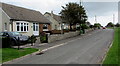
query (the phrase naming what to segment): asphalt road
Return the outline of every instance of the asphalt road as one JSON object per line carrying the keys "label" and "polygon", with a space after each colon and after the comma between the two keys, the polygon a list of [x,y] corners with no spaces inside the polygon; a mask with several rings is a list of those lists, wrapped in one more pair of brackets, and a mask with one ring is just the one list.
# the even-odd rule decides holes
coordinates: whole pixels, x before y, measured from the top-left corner
{"label": "asphalt road", "polygon": [[57,46],[52,47],[45,51],[44,54],[31,56],[23,58],[23,59],[9,63],[12,64],[99,64],[101,61],[106,51],[110,45],[110,43],[111,43],[113,39],[113,35],[114,31],[111,29],[106,29],[104,30],[97,30],[89,33],[81,37],[81,36],[78,37],[74,39],[72,39],[61,44]]}

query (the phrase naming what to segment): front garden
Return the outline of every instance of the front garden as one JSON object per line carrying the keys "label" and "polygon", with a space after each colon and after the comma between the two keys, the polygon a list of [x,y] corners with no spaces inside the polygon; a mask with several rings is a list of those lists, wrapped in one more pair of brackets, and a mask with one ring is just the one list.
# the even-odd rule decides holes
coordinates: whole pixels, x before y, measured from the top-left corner
{"label": "front garden", "polygon": [[34,52],[38,51],[38,49],[32,48],[22,48],[19,50],[15,48],[4,48],[0,49],[0,55],[1,57],[0,58],[3,60],[0,60],[0,64],[1,63],[15,59],[26,55]]}

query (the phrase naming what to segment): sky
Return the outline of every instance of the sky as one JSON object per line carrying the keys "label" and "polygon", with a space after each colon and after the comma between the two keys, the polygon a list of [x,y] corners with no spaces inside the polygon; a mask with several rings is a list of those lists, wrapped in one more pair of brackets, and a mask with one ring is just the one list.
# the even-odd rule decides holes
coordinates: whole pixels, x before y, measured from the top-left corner
{"label": "sky", "polygon": [[[112,22],[116,24],[118,21],[118,4],[119,0],[98,0],[100,1],[96,0],[81,0],[82,4],[84,7],[87,13],[88,19],[88,21],[92,24],[96,23],[100,23],[102,26],[106,26],[108,22]],[[31,9],[39,11],[43,14],[46,12],[51,12],[52,10],[55,14],[59,15],[60,12],[62,8],[61,6],[64,6],[70,2],[73,2],[80,3],[80,0],[1,0],[1,2],[2,2],[15,5],[18,6]],[[96,16],[96,22],[95,19],[95,14]],[[113,16],[114,14],[114,18]]]}

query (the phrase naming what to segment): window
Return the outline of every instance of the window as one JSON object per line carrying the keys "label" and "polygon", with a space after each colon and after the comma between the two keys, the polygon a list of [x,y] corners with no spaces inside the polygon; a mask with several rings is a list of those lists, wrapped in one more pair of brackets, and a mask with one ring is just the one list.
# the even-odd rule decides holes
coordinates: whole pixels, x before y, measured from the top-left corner
{"label": "window", "polygon": [[39,24],[37,23],[33,23],[33,31],[39,31]]}
{"label": "window", "polygon": [[23,23],[21,23],[21,31],[23,31]]}
{"label": "window", "polygon": [[57,25],[55,25],[55,29],[57,30]]}
{"label": "window", "polygon": [[20,23],[15,24],[17,25],[17,31],[20,31]]}
{"label": "window", "polygon": [[28,30],[28,22],[27,24],[27,32]]}
{"label": "window", "polygon": [[16,31],[23,32],[27,32],[28,30],[28,23],[16,23]]}
{"label": "window", "polygon": [[38,24],[36,24],[36,31],[38,31]]}
{"label": "window", "polygon": [[33,31],[35,31],[35,23],[33,23]]}
{"label": "window", "polygon": [[44,24],[43,27],[43,29],[48,29],[48,25],[46,24]]}
{"label": "window", "polygon": [[7,30],[7,23],[4,24],[4,29]]}

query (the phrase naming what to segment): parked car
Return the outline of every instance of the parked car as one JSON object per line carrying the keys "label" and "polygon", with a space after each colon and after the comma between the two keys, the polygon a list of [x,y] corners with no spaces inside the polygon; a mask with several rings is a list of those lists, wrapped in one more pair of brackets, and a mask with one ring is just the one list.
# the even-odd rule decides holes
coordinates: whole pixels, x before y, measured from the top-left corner
{"label": "parked car", "polygon": [[4,39],[4,42],[2,42],[2,44],[5,43],[5,41],[11,42],[9,43],[12,45],[18,45],[18,39],[20,43],[23,43],[28,41],[28,36],[20,34],[21,33],[15,32],[0,32],[0,38]]}
{"label": "parked car", "polygon": [[103,29],[106,29],[106,27],[103,27]]}

